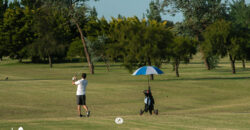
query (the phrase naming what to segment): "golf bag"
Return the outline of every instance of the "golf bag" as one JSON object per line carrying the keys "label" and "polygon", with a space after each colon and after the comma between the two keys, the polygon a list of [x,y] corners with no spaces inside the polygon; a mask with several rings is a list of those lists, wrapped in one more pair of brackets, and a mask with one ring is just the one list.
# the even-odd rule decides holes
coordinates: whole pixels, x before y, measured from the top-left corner
{"label": "golf bag", "polygon": [[155,105],[154,99],[151,92],[150,88],[150,86],[148,90],[144,90],[143,92],[145,96],[144,100],[145,106],[144,110],[141,109],[140,111],[140,115],[141,115],[145,112],[148,112],[149,110],[150,115],[152,115],[152,111],[154,111],[155,114],[158,115],[158,110],[156,110],[158,109],[154,110],[154,103]]}

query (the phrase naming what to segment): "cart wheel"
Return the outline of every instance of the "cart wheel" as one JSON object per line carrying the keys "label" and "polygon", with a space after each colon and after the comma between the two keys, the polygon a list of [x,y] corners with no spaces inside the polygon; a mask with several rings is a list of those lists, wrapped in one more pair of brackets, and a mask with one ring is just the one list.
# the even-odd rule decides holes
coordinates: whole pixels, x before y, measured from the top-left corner
{"label": "cart wheel", "polygon": [[158,109],[154,110],[154,112],[157,116],[158,114]]}
{"label": "cart wheel", "polygon": [[140,115],[144,114],[143,113],[142,109],[140,109]]}

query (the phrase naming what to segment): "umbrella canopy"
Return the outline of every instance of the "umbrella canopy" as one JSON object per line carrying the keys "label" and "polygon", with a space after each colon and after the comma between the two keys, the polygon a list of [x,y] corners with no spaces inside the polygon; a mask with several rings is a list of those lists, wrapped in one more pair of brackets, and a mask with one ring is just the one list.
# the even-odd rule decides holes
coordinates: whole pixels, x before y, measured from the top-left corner
{"label": "umbrella canopy", "polygon": [[136,70],[136,71],[132,74],[136,76],[137,75],[145,75],[158,74],[156,75],[160,74],[163,74],[163,71],[162,71],[156,67],[152,66],[144,66],[140,68]]}
{"label": "umbrella canopy", "polygon": [[[135,71],[132,75],[136,76],[139,75],[148,75],[154,74],[158,75],[159,74],[163,74],[163,70],[162,72],[159,68],[152,66],[144,66],[140,68]],[[148,77],[148,85],[150,91],[149,79],[149,76]]]}

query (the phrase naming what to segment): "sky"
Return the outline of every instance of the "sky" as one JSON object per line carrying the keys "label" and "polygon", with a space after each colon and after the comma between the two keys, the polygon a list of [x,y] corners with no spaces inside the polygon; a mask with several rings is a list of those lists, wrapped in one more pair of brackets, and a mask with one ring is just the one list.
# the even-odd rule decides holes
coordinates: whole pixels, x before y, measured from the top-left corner
{"label": "sky", "polygon": [[[153,0],[100,0],[96,2],[95,2],[92,0],[89,2],[87,2],[88,6],[93,7],[94,5],[98,13],[98,16],[99,18],[103,16],[110,21],[111,17],[117,17],[119,13],[120,14],[123,16],[127,17],[131,17],[136,16],[140,18],[144,17],[143,16],[143,13],[146,14],[146,10],[149,9],[149,3]],[[166,15],[162,16],[162,19],[165,20],[169,20],[175,22],[182,21],[183,19],[182,15],[181,14],[177,14],[175,17],[167,16]]]}
{"label": "sky", "polygon": [[[98,16],[99,18],[103,16],[110,21],[111,17],[117,17],[119,13],[120,14],[123,16],[128,17],[136,16],[140,18],[142,18],[144,12],[146,15],[146,11],[149,7],[149,3],[153,0],[100,0],[96,2],[95,2],[92,0],[91,1],[87,3],[90,7],[91,7],[95,6],[98,13]],[[162,15],[162,19],[165,20],[169,20],[175,22],[173,23],[180,22],[183,20],[183,17],[181,13],[180,13],[173,17],[168,15]],[[245,0],[245,2],[249,4],[250,2],[250,0]],[[228,0],[231,1],[233,0]]]}
{"label": "sky", "polygon": [[[120,14],[123,16],[128,17],[138,16],[136,17],[141,18],[143,17],[143,13],[146,14],[146,10],[149,9],[149,3],[153,0],[100,0],[96,2],[93,1],[95,0],[89,0],[91,1],[87,2],[87,5],[91,7],[95,7],[98,13],[98,17],[100,18],[103,16],[108,20],[110,20],[112,16],[113,17],[117,17],[119,13]],[[181,13],[180,13],[178,14],[177,14],[173,17],[169,15],[162,15],[162,19],[165,20],[169,20],[175,22],[173,23],[180,22],[183,20],[183,17]],[[246,0],[244,1],[248,4],[250,4],[250,0]],[[228,1],[232,2],[232,0],[230,0]],[[11,0],[9,1],[14,1],[12,0]]]}

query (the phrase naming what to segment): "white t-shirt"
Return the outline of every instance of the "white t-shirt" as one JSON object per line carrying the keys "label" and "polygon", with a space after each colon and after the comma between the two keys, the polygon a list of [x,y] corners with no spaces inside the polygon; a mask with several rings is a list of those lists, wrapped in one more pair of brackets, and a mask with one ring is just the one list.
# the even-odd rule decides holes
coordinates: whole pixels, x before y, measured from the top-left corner
{"label": "white t-shirt", "polygon": [[88,83],[88,81],[84,79],[82,79],[75,82],[75,83],[78,87],[77,88],[76,95],[85,95],[86,91],[85,92],[86,88],[86,87]]}

